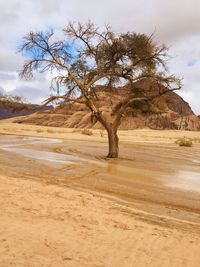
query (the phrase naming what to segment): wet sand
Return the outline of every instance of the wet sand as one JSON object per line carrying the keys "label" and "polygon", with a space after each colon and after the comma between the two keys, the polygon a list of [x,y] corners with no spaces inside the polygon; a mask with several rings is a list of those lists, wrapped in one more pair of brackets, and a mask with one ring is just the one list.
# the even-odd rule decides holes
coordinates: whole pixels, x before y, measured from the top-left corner
{"label": "wet sand", "polygon": [[[200,262],[199,250],[200,245],[200,146],[197,142],[192,148],[180,148],[173,142],[181,133],[150,131],[146,130],[142,131],[121,132],[120,158],[116,160],[108,160],[104,158],[107,148],[106,137],[100,137],[99,131],[94,131],[94,136],[85,136],[71,129],[49,132],[43,128],[42,132],[33,127],[12,125],[6,123],[1,125],[0,132],[12,135],[0,135],[0,175],[1,183],[0,200],[1,216],[0,231],[2,240],[6,240],[0,251],[0,266],[134,266],[199,266]],[[189,134],[193,137],[198,138],[199,133],[187,133],[182,134]],[[13,127],[17,127],[14,133],[9,131]],[[12,134],[23,134],[18,136]]]}

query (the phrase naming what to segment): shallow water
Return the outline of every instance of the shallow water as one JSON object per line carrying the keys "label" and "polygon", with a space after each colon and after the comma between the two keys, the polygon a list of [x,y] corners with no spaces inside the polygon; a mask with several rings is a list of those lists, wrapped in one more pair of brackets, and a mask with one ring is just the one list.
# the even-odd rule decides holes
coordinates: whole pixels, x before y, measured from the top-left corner
{"label": "shallow water", "polygon": [[59,154],[59,153],[43,151],[30,149],[26,148],[13,147],[9,146],[10,147],[3,147],[2,149],[5,151],[12,152],[16,153],[25,157],[29,157],[35,159],[45,161],[50,163],[60,164],[64,165],[65,164],[71,164],[79,159],[75,157],[70,155]]}
{"label": "shallow water", "polygon": [[[92,166],[100,167],[100,173],[104,173],[107,177],[106,179],[109,179],[118,182],[122,185],[123,183],[131,187],[135,182],[137,183],[153,185],[161,185],[166,187],[184,190],[200,192],[200,172],[187,170],[188,171],[176,169],[175,167],[173,171],[169,172],[167,168],[163,169],[163,171],[148,169],[144,161],[144,166],[139,168],[135,167],[134,161],[130,164],[126,166],[123,161],[119,160],[108,162],[110,161],[103,161],[91,159],[84,157],[67,154],[59,153],[55,152],[45,151],[45,144],[49,146],[56,144],[62,144],[62,141],[58,139],[48,138],[25,137],[15,136],[1,136],[0,141],[0,149],[9,152],[17,154],[21,156],[31,158],[37,160],[46,164],[54,167],[58,167],[63,166],[69,164],[73,164],[84,162],[90,163],[91,166],[88,165],[88,170]],[[199,165],[200,161],[196,159],[192,160],[192,164]],[[43,145],[42,150],[38,149],[38,146],[34,148],[34,146],[39,144]]]}
{"label": "shallow water", "polygon": [[[42,161],[47,164],[55,167],[61,165],[72,164],[76,162],[86,162],[95,164],[100,165],[102,165],[102,162],[100,162],[93,160],[77,156],[73,156],[73,155],[47,151],[40,150],[35,148],[36,149],[28,148],[24,148],[24,146],[32,146],[40,144],[42,145],[49,144],[47,145],[63,143],[60,139],[46,138],[24,137],[13,137],[8,136],[10,137],[4,137],[4,141],[2,137],[1,136],[0,145],[0,149],[1,149],[8,152],[12,152],[17,154],[21,156],[27,157],[38,160]],[[4,144],[8,142],[10,142],[8,144]]]}
{"label": "shallow water", "polygon": [[[67,155],[54,152],[44,151],[36,149],[22,147],[22,146],[27,145],[48,144],[52,144],[61,143],[62,141],[58,139],[43,138],[27,137],[14,137],[10,140],[12,144],[0,144],[0,149],[1,149],[5,151],[16,153],[22,156],[31,158],[42,161],[51,165],[54,164],[56,167],[56,165],[60,165],[71,164],[79,160],[79,158],[71,155]],[[5,142],[7,141],[9,140],[5,140]],[[2,138],[1,141],[3,141]]]}
{"label": "shallow water", "polygon": [[167,183],[166,181],[165,185],[172,188],[183,189],[189,191],[191,191],[200,192],[200,172],[188,171],[184,171],[180,170],[176,172],[175,175],[171,176],[166,176]]}

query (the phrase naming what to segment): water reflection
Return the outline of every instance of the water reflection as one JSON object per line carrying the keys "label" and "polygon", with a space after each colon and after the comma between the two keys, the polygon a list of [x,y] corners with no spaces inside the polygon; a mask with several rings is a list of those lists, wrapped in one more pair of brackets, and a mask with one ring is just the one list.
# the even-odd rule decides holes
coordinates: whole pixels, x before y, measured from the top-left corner
{"label": "water reflection", "polygon": [[176,172],[175,173],[175,174],[170,177],[166,177],[166,181],[165,185],[169,187],[180,189],[184,189],[184,190],[200,192],[200,172],[188,171],[184,171],[180,170]]}
{"label": "water reflection", "polygon": [[[44,151],[33,147],[34,144],[51,144],[63,142],[58,139],[27,137],[11,137],[5,136],[0,139],[0,149],[10,152],[19,154],[24,157],[27,157],[41,161],[48,165],[57,167],[67,164],[73,164],[83,162],[83,163],[88,162],[88,170],[98,167],[97,173],[97,177],[105,177],[106,182],[113,181],[113,183],[117,183],[125,185],[130,188],[134,187],[136,183],[153,186],[152,185],[161,187],[166,186],[170,188],[174,188],[191,191],[200,192],[200,171],[189,171],[180,170],[182,165],[173,166],[169,167],[166,162],[162,162],[159,166],[159,169],[157,161],[153,166],[149,160],[150,164],[145,160],[141,161],[137,160],[133,163],[133,161],[129,162],[120,160],[120,159],[113,161],[107,161],[91,159],[85,157],[63,154],[54,152]],[[200,161],[195,159],[192,160],[193,166],[197,169],[200,163]],[[92,172],[91,180],[92,179],[96,178],[94,172]],[[31,145],[31,149],[23,145]]]}
{"label": "water reflection", "polygon": [[73,156],[69,155],[60,154],[55,152],[50,152],[37,150],[29,149],[14,147],[10,146],[12,147],[4,147],[3,150],[16,153],[25,157],[29,157],[35,159],[44,161],[52,163],[61,164],[68,164],[73,163],[73,162],[78,160],[78,158]]}
{"label": "water reflection", "polygon": [[[4,150],[5,151],[16,153],[22,156],[31,158],[39,160],[41,160],[49,165],[50,164],[59,165],[70,164],[78,160],[80,158],[70,155],[60,154],[60,153],[44,151],[35,149],[27,148],[23,148],[21,147],[25,145],[46,144],[54,144],[59,143],[62,141],[58,139],[27,137],[4,137],[4,141],[2,137],[2,140],[1,140],[3,144],[0,145],[0,149]],[[10,143],[8,144],[4,144],[8,142]]]}
{"label": "water reflection", "polygon": [[1,138],[0,147],[2,150],[15,153],[24,157],[27,157],[42,161],[47,164],[53,166],[51,165],[58,166],[68,164],[72,164],[76,162],[86,162],[98,165],[103,165],[103,163],[97,161],[68,154],[68,155],[61,153],[52,152],[29,148],[25,148],[22,146],[26,145],[31,146],[29,145],[46,144],[52,144],[61,143],[62,141],[58,139],[46,138],[24,137],[9,137],[5,136],[4,138]]}

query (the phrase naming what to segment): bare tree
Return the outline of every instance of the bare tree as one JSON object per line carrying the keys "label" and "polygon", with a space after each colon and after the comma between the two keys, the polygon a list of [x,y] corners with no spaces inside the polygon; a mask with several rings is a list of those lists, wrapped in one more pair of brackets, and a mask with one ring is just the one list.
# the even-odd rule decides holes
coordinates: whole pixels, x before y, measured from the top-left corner
{"label": "bare tree", "polygon": [[[64,35],[63,39],[57,39],[53,31],[49,32],[39,32],[35,33],[31,32],[24,37],[24,41],[21,50],[28,59],[25,62],[20,76],[30,79],[35,71],[45,72],[50,71],[54,76],[52,79],[52,87],[57,88],[58,94],[47,99],[46,103],[59,99],[70,103],[75,102],[84,103],[89,109],[93,118],[102,124],[108,133],[109,149],[108,158],[117,158],[119,152],[117,131],[124,116],[128,108],[142,106],[145,104],[152,105],[155,99],[170,90],[178,89],[181,87],[180,80],[173,75],[168,74],[166,64],[168,57],[166,53],[167,49],[164,45],[158,46],[153,39],[153,35],[138,34],[130,32],[123,34],[115,34],[108,25],[103,31],[95,27],[93,23],[89,22],[86,24],[76,23],[78,24],[69,23],[67,27],[63,30]],[[112,90],[118,90],[119,85],[126,85],[130,88],[129,92],[117,105],[112,108],[109,118],[104,115],[98,103],[98,84],[106,86],[106,90],[112,92]],[[155,92],[151,85],[147,91],[137,85],[145,79],[150,80],[154,85],[158,85],[168,89]]]}

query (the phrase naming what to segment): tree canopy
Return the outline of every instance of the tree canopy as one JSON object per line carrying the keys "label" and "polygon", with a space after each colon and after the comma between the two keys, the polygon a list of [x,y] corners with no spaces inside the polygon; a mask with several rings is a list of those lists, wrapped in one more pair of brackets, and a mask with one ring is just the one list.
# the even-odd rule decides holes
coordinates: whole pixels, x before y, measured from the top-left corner
{"label": "tree canopy", "polygon": [[[46,72],[48,71],[52,73],[52,77],[51,86],[57,90],[58,94],[48,98],[46,103],[59,99],[65,102],[77,102],[84,103],[89,109],[93,118],[100,122],[107,131],[109,142],[109,150],[108,157],[118,157],[118,141],[117,130],[126,112],[127,108],[138,108],[138,102],[142,108],[147,103],[153,104],[155,99],[170,90],[176,90],[180,88],[181,84],[180,80],[173,75],[169,74],[166,64],[168,60],[167,49],[164,45],[157,45],[154,41],[154,36],[131,32],[117,34],[113,32],[108,25],[103,31],[96,27],[91,21],[85,24],[77,23],[70,23],[62,31],[63,36],[59,38],[53,31],[47,32],[31,32],[26,35],[20,50],[24,53],[27,58],[21,72],[21,76],[28,78],[32,77],[35,71]],[[109,119],[104,115],[97,103],[97,85],[104,85],[109,90],[117,89],[120,85],[125,85],[129,86],[130,90],[124,97],[112,110]],[[147,79],[155,85],[160,86],[161,90],[155,92],[150,85],[147,91],[137,85],[142,80]],[[167,87],[167,90],[162,89]]]}

